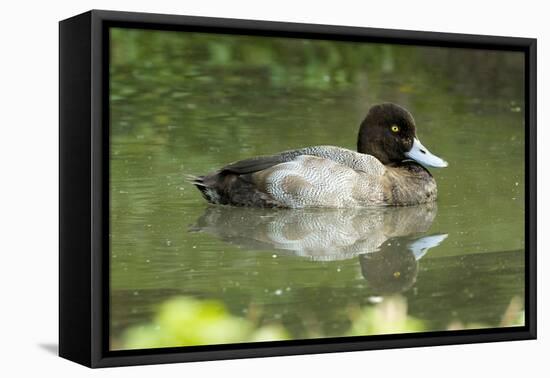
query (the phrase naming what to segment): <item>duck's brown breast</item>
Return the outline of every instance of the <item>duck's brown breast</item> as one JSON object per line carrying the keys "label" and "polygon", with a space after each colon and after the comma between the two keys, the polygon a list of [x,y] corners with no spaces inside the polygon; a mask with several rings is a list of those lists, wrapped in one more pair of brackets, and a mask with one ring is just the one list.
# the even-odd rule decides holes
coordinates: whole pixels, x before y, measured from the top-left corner
{"label": "duck's brown breast", "polygon": [[435,201],[437,198],[437,186],[435,180],[428,170],[416,163],[412,162],[405,162],[395,166],[386,166],[387,170],[382,179],[383,190],[385,198],[384,202],[389,205],[403,206],[421,204]]}

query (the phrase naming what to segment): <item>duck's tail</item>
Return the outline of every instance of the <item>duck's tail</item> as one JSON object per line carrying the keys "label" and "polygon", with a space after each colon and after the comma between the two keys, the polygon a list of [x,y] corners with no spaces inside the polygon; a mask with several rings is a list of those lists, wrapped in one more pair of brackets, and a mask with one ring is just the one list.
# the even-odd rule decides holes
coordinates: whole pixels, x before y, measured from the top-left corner
{"label": "duck's tail", "polygon": [[185,174],[184,177],[186,181],[191,183],[197,186],[203,186],[204,184],[204,176],[197,176],[189,174]]}
{"label": "duck's tail", "polygon": [[205,182],[206,176],[185,175],[185,179],[189,182],[196,186],[206,200],[212,203],[218,203],[219,199],[219,195],[213,187]]}

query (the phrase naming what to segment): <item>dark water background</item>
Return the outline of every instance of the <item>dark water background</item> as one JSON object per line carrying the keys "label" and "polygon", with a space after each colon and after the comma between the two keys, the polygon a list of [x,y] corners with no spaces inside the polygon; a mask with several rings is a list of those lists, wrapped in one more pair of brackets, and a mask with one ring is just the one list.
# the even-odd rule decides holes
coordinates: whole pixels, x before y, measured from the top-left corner
{"label": "dark water background", "polygon": [[[524,286],[524,62],[521,53],[293,39],[116,29],[111,34],[111,333],[113,348],[121,348],[120,338],[128,328],[151,320],[160,303],[177,295],[220,300],[232,315],[246,317],[251,307],[261,309],[258,324],[282,324],[294,338],[343,335],[351,324],[347,314],[352,307],[367,308],[397,294],[407,305],[407,314],[423,322],[425,329],[498,327],[512,300],[523,304]],[[355,149],[358,126],[371,104],[389,100],[408,108],[416,118],[419,140],[433,152],[449,162],[449,168],[431,170],[439,186],[438,206],[377,210],[269,210],[208,207],[196,189],[184,180],[184,174],[202,174],[239,159],[310,145],[334,145]]]}

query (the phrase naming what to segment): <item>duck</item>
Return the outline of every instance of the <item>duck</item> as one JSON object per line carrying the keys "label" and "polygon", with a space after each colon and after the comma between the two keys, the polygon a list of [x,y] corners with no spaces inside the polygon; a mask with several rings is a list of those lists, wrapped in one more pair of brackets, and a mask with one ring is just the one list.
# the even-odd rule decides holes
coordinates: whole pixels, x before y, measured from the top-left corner
{"label": "duck", "polygon": [[210,204],[270,208],[347,208],[381,206],[407,206],[433,202],[437,199],[437,183],[427,168],[441,168],[449,166],[447,162],[429,151],[420,141],[416,134],[416,124],[410,112],[402,106],[392,103],[381,103],[371,107],[360,125],[357,140],[357,151],[331,145],[311,146],[285,151],[271,155],[254,157],[234,162],[208,174],[187,178]]}

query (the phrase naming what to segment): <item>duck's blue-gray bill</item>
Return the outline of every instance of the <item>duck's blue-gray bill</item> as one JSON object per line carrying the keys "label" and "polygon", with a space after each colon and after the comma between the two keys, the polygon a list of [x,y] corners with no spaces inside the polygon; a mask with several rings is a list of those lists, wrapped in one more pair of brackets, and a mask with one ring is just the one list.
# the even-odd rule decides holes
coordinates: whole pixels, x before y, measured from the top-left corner
{"label": "duck's blue-gray bill", "polygon": [[433,167],[440,168],[447,167],[448,163],[444,160],[433,154],[425,147],[421,143],[417,138],[415,138],[411,150],[404,154],[408,157],[427,167]]}

